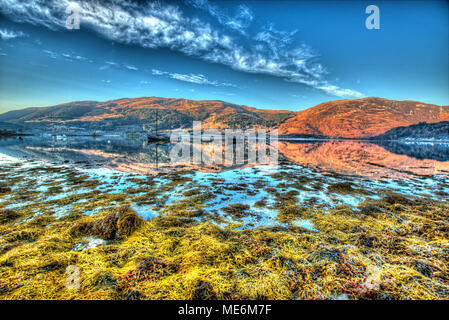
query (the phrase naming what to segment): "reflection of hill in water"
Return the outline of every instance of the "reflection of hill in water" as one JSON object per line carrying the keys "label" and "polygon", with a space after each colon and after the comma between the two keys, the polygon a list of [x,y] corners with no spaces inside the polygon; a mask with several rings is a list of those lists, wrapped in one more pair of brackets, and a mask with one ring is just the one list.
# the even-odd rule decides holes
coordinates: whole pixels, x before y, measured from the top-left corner
{"label": "reflection of hill in water", "polygon": [[403,142],[383,141],[376,141],[375,143],[381,146],[387,150],[393,153],[397,154],[406,155],[420,160],[427,159],[441,161],[449,161],[449,144],[445,143],[421,142],[418,143],[414,142],[407,143]]}
{"label": "reflection of hill in water", "polygon": [[301,165],[317,168],[321,170],[353,175],[357,175],[375,178],[391,177],[402,177],[408,175],[431,175],[449,172],[449,162],[430,159],[420,159],[407,155],[394,153],[378,145],[366,142],[356,141],[312,141],[285,142],[279,141],[279,152],[287,158]]}
{"label": "reflection of hill in water", "polygon": [[[432,175],[440,173],[449,173],[449,146],[442,144],[402,144],[391,142],[384,142],[380,145],[362,141],[297,141],[293,142],[279,141],[279,154],[301,165],[316,168],[323,171],[377,178],[388,177],[403,177],[409,175]],[[65,141],[35,137],[27,137],[22,140],[16,139],[0,140],[0,152],[16,157],[43,160],[51,162],[66,162],[90,164],[125,171],[141,173],[152,173],[156,171],[170,171],[174,169],[192,169],[204,171],[221,171],[225,169],[234,169],[248,165],[239,165],[227,167],[215,165],[205,166],[187,165],[174,167],[170,162],[170,156],[171,144],[148,144],[144,141],[102,137],[98,138],[86,137],[70,137]],[[201,149],[206,153],[210,152],[212,145],[204,142]],[[199,149],[199,145],[191,148]]]}
{"label": "reflection of hill in water", "polygon": [[[27,137],[23,139],[12,139],[0,140],[0,152],[18,158],[25,158],[59,163],[68,162],[93,166],[99,166],[128,172],[143,173],[141,174],[186,169],[193,169],[201,171],[219,171],[240,168],[248,166],[247,164],[227,166],[215,165],[173,164],[171,163],[170,152],[173,144],[167,143],[153,143],[149,144],[145,141],[114,137],[109,139],[105,137],[69,137],[65,140],[47,139],[39,137]],[[201,147],[203,151],[203,158],[211,152],[212,144],[204,143]],[[199,145],[191,145],[191,154],[194,149],[199,149]]]}
{"label": "reflection of hill in water", "polygon": [[30,137],[22,140],[16,139],[5,140],[0,142],[0,146],[9,151],[11,155],[41,159],[49,161],[70,161],[75,162],[79,161],[96,162],[104,162],[112,159],[126,161],[136,161],[149,163],[160,162],[164,163],[169,161],[169,154],[170,146],[167,144],[147,144],[138,140],[97,138],[85,137],[68,138],[66,141],[51,139],[46,139],[35,137]]}

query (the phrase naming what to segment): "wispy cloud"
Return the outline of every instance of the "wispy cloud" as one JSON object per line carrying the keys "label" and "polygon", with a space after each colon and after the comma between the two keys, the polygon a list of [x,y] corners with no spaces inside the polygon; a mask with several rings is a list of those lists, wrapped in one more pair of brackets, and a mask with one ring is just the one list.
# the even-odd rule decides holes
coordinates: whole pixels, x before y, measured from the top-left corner
{"label": "wispy cloud", "polygon": [[88,62],[92,63],[93,61],[83,56],[77,55],[78,54],[62,53],[58,53],[54,51],[48,50],[42,50],[46,55],[52,59],[60,59],[66,61],[72,62],[75,61]]}
{"label": "wispy cloud", "polygon": [[125,65],[125,68],[129,70],[136,71],[140,70],[136,67],[132,65]]}
{"label": "wispy cloud", "polygon": [[99,70],[106,70],[112,68],[122,69],[134,71],[139,71],[139,68],[131,64],[121,63],[116,62],[112,61],[105,61],[103,65],[99,67]]}
{"label": "wispy cloud", "polygon": [[[295,46],[292,40],[294,33],[275,30],[274,26],[268,26],[251,39],[241,33],[233,34],[238,37],[244,37],[243,41],[221,31],[196,17],[186,17],[177,6],[154,1],[141,6],[126,0],[111,0],[97,1],[79,0],[81,28],[88,28],[115,42],[136,45],[151,49],[165,48],[207,61],[224,65],[238,71],[257,74],[266,74],[322,90],[328,94],[349,97],[361,97],[362,93],[349,89],[342,88],[325,81],[326,69],[318,60],[318,55],[314,54],[312,49],[306,45]],[[26,22],[56,30],[65,28],[66,18],[65,9],[74,0],[34,0],[26,1],[0,0],[0,11],[15,21]],[[253,13],[242,5],[236,15],[230,16],[214,10],[214,6],[205,2],[210,13],[216,17],[220,23],[236,30],[243,30],[254,18]],[[250,45],[243,45],[251,40]]]}
{"label": "wispy cloud", "polygon": [[207,11],[211,16],[215,17],[220,24],[224,26],[239,32],[242,34],[246,34],[246,29],[251,23],[254,19],[254,15],[250,9],[250,8],[242,4],[236,7],[233,14],[228,13],[227,10],[220,9],[217,5],[211,3],[207,0],[189,0],[187,2],[197,9]]}
{"label": "wispy cloud", "polygon": [[152,72],[153,75],[155,75],[159,76],[168,74],[168,72],[164,72],[156,69],[153,69]]}
{"label": "wispy cloud", "polygon": [[44,53],[49,57],[53,59],[56,59],[60,56],[57,53],[50,50],[43,50]]}
{"label": "wispy cloud", "polygon": [[207,77],[201,74],[189,74],[171,73],[155,69],[153,69],[152,74],[156,76],[167,76],[173,79],[198,84],[210,85],[215,86],[232,87],[236,87],[236,85],[231,83],[214,81],[209,80]]}
{"label": "wispy cloud", "polygon": [[20,31],[17,31],[5,29],[0,29],[0,38],[3,40],[9,40],[22,37],[27,37],[28,35]]}
{"label": "wispy cloud", "polygon": [[317,88],[325,91],[336,96],[343,97],[355,98],[359,98],[363,96],[357,92],[352,91],[354,90],[340,88],[340,87],[333,85],[325,84],[327,85],[317,85]]}
{"label": "wispy cloud", "polygon": [[105,65],[100,66],[99,69],[100,70],[106,70],[112,67],[118,67],[119,65],[118,63],[111,61],[107,61],[106,60]]}
{"label": "wispy cloud", "polygon": [[88,58],[78,55],[74,54],[73,54],[64,54],[62,55],[70,59],[80,61],[89,62],[93,62],[93,61],[88,59]]}

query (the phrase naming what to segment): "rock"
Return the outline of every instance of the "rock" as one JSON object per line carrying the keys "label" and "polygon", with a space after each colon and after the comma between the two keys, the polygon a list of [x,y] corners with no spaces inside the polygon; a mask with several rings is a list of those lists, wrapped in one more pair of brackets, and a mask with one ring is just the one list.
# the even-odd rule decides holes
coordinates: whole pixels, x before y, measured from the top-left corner
{"label": "rock", "polygon": [[116,213],[111,213],[113,214],[110,214],[104,218],[95,222],[92,227],[91,231],[93,235],[105,240],[112,240],[116,237],[117,233],[117,220],[118,218]]}
{"label": "rock", "polygon": [[0,255],[5,253],[14,248],[18,246],[18,243],[8,243],[4,244],[1,244],[0,247]]}
{"label": "rock", "polygon": [[410,206],[414,204],[415,203],[411,200],[401,195],[387,195],[383,200],[387,203],[392,205],[395,204],[399,204],[407,206]]}
{"label": "rock", "polygon": [[93,281],[92,281],[95,286],[106,287],[117,287],[117,281],[115,277],[112,273],[108,271],[100,270],[93,277]]}
{"label": "rock", "polygon": [[435,272],[435,268],[430,264],[422,260],[417,260],[415,261],[414,262],[414,269],[424,275],[430,278],[432,277],[434,272]]}
{"label": "rock", "polygon": [[207,282],[200,280],[192,289],[192,297],[191,295],[192,300],[213,300],[217,299],[215,291],[213,289],[212,285],[211,285]]}
{"label": "rock", "polygon": [[118,212],[112,213],[103,218],[93,222],[81,222],[74,226],[71,231],[72,235],[88,235],[105,240],[111,240],[123,238],[130,236],[140,224],[142,220],[135,211],[132,210],[127,206],[119,208]]}
{"label": "rock", "polygon": [[14,210],[4,209],[5,210],[0,210],[0,224],[4,224],[9,222],[14,221],[21,217],[22,215],[15,211]]}
{"label": "rock", "polygon": [[340,262],[342,258],[342,255],[338,249],[335,249],[332,248],[328,249],[322,249],[314,254],[322,260],[326,260],[334,262]]}
{"label": "rock", "polygon": [[222,208],[223,211],[227,213],[232,215],[237,218],[240,218],[246,215],[247,215],[248,211],[249,211],[250,207],[249,205],[241,204],[231,204],[226,207]]}
{"label": "rock", "polygon": [[56,261],[52,261],[41,267],[38,267],[38,270],[45,271],[52,271],[57,270],[63,268],[63,265]]}
{"label": "rock", "polygon": [[375,205],[370,204],[363,206],[360,210],[361,214],[369,216],[372,216],[377,217],[378,214],[383,212],[383,209]]}
{"label": "rock", "polygon": [[140,224],[141,223],[141,219],[137,214],[136,212],[132,211],[125,211],[127,212],[121,214],[118,220],[117,227],[118,225],[118,235],[122,238],[130,236]]}
{"label": "rock", "polygon": [[0,186],[0,194],[3,194],[8,193],[12,191],[13,190],[9,187]]}
{"label": "rock", "polygon": [[365,246],[371,248],[374,246],[375,241],[379,240],[378,239],[378,238],[374,236],[370,236],[366,234],[360,234],[357,239],[357,245],[360,245]]}

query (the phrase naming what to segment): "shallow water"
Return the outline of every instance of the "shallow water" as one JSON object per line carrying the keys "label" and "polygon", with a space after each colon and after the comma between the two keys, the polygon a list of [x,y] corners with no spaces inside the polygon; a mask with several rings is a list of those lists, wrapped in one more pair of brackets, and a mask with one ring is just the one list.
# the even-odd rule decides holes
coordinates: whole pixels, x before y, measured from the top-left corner
{"label": "shallow water", "polygon": [[[128,146],[125,140],[117,141],[87,138],[76,138],[60,141],[30,138],[22,140],[0,141],[0,164],[9,179],[16,179],[12,191],[38,193],[29,200],[16,202],[12,195],[0,197],[3,207],[9,209],[29,208],[37,213],[48,210],[59,218],[76,211],[86,215],[98,213],[118,204],[117,201],[125,201],[143,218],[150,220],[174,206],[186,207],[191,198],[183,193],[187,190],[198,189],[202,195],[212,194],[202,203],[202,215],[197,220],[210,219],[219,226],[236,224],[245,229],[262,227],[295,226],[312,231],[316,230],[310,221],[298,218],[285,222],[279,220],[279,212],[276,205],[283,196],[292,193],[296,205],[323,210],[331,210],[343,205],[355,210],[364,202],[374,201],[390,193],[444,200],[449,193],[449,177],[446,170],[449,162],[429,159],[418,159],[411,156],[394,154],[377,145],[358,141],[343,141],[319,142],[303,141],[299,143],[279,142],[280,153],[290,161],[281,161],[279,165],[241,166],[215,168],[199,167],[189,171],[182,171],[180,175],[170,176],[170,172],[177,172],[184,167],[171,168],[169,162],[155,163],[155,146],[138,145],[134,140]],[[239,204],[249,206],[244,216],[226,215],[226,207]],[[100,203],[92,199],[91,191],[112,197],[126,196],[123,200]],[[355,192],[333,192],[332,185],[350,183]],[[157,159],[166,159],[171,145],[158,146],[163,154]],[[74,177],[79,178],[85,186],[74,185],[69,180]],[[166,187],[181,177],[185,182]],[[54,186],[61,188],[53,193],[49,188]],[[146,170],[131,170],[138,165]],[[150,176],[151,184],[142,183]],[[265,204],[261,206],[255,205],[262,200]],[[69,197],[76,197],[68,201],[61,201]],[[17,160],[22,165],[15,167]]]}
{"label": "shallow water", "polygon": [[[418,143],[381,142],[373,143],[365,141],[341,141],[305,140],[285,141],[279,140],[279,147],[280,158],[323,173],[351,175],[373,179],[415,177],[431,177],[449,174],[449,144],[443,143]],[[45,137],[34,136],[30,137],[0,140],[0,153],[6,155],[21,159],[38,160],[56,164],[67,163],[72,166],[84,168],[105,168],[126,172],[148,174],[163,172],[170,172],[175,170],[192,169],[199,171],[214,172],[226,170],[244,168],[251,165],[234,165],[229,167],[221,165],[179,165],[170,162],[170,151],[173,145],[168,143],[149,144],[142,140],[121,138],[117,136],[89,137],[68,137],[63,140]],[[202,150],[209,150],[209,143],[203,143]]]}
{"label": "shallow water", "polygon": [[[133,179],[146,179],[147,174],[153,175],[153,188],[162,190],[158,195],[158,203],[146,203],[139,200],[147,191],[128,195],[126,200],[139,215],[150,220],[159,214],[160,209],[179,204],[188,199],[183,194],[187,189],[198,188],[204,193],[209,191],[214,195],[204,202],[204,216],[213,216],[217,224],[223,225],[238,222],[245,228],[279,226],[278,211],[273,207],[279,194],[295,193],[295,200],[298,205],[331,209],[341,205],[355,208],[365,201],[378,199],[388,191],[408,195],[444,199],[449,193],[449,158],[446,151],[449,146],[444,144],[401,144],[389,142],[387,147],[364,141],[313,141],[309,140],[279,141],[280,165],[204,166],[193,165],[181,166],[170,163],[170,144],[149,144],[139,140],[132,140],[116,137],[69,137],[64,140],[39,137],[27,137],[22,139],[0,140],[1,167],[19,161],[23,164],[16,169],[8,167],[18,177],[24,176],[23,182],[15,183],[14,189],[26,188],[39,194],[34,202],[51,203],[72,196],[78,199],[54,207],[57,216],[61,217],[73,211],[75,206],[86,214],[99,213],[104,207],[94,207],[83,196],[95,191],[110,195],[119,195],[140,187]],[[223,208],[235,204],[249,205],[251,214],[237,219],[224,213]],[[174,181],[163,175],[181,170],[190,170],[187,181],[165,190],[163,186]],[[330,185],[351,182],[353,188],[364,192],[335,193],[329,191]],[[74,187],[67,183],[64,169],[84,179],[85,187]],[[314,231],[313,225],[308,221],[299,219],[290,224]],[[33,200],[7,204],[6,208],[15,209],[32,205]],[[46,167],[64,171],[54,173],[39,169]],[[49,192],[49,187],[56,185],[61,188],[58,192]],[[292,183],[292,179],[302,181],[299,186]],[[266,205],[256,206],[258,201],[264,201]],[[203,150],[208,148],[207,143],[203,143]],[[8,197],[2,197],[1,202],[7,201]]]}

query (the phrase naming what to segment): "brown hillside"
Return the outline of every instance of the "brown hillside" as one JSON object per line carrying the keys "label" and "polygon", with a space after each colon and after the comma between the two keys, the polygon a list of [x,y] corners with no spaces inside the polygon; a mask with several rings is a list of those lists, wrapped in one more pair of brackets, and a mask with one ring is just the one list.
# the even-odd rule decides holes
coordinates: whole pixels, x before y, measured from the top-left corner
{"label": "brown hillside", "polygon": [[[272,126],[277,124],[285,119],[294,115],[294,112],[282,110],[263,110],[241,105],[237,105],[221,101],[211,100],[198,101],[183,99],[171,99],[154,97],[144,98],[127,99],[123,99],[101,103],[96,106],[99,108],[103,108],[109,111],[104,113],[104,117],[114,117],[118,114],[126,114],[126,110],[133,109],[166,109],[175,111],[186,115],[196,120],[201,120],[204,129],[213,128],[229,128],[234,126],[241,127],[246,127],[250,126],[259,127]],[[85,121],[94,120],[88,116],[76,120]],[[242,122],[251,123],[251,125],[238,125]],[[100,120],[102,117],[98,117],[95,120]]]}
{"label": "brown hillside", "polygon": [[32,108],[10,112],[0,115],[0,121],[19,122],[100,122],[106,120],[113,120],[115,124],[135,122],[154,122],[155,116],[155,110],[163,110],[159,115],[159,122],[163,128],[164,124],[169,128],[188,127],[192,125],[192,121],[202,121],[203,129],[214,128],[229,128],[272,127],[289,117],[293,116],[295,113],[291,111],[257,109],[241,105],[237,105],[220,101],[197,101],[182,99],[172,99],[153,97],[143,97],[130,99],[121,99],[104,102],[87,101],[75,102],[44,108]]}
{"label": "brown hillside", "polygon": [[340,100],[323,103],[303,111],[298,112],[295,116],[287,120],[279,126],[279,134],[302,134],[321,135],[332,137],[352,138],[371,137],[381,134],[392,128],[400,126],[406,126],[422,122],[426,122],[430,123],[449,120],[449,107],[429,104],[413,101],[397,101],[371,97],[362,99],[348,100]]}

